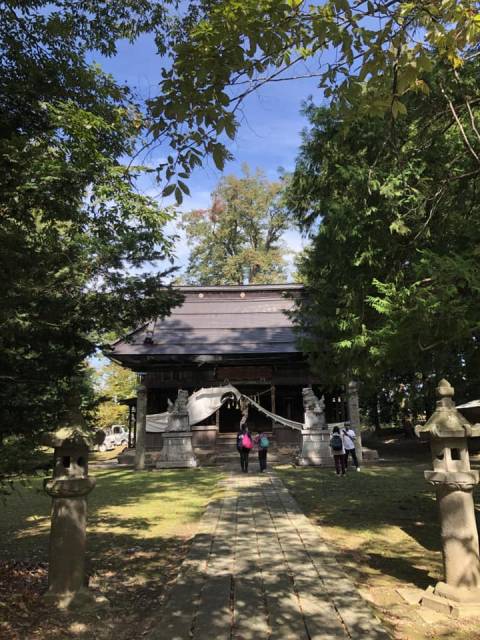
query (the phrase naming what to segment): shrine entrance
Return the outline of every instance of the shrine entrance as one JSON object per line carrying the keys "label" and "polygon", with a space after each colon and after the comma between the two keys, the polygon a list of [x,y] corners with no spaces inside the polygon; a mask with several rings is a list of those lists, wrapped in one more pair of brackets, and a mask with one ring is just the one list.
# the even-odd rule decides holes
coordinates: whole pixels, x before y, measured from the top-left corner
{"label": "shrine entrance", "polygon": [[241,413],[239,408],[235,405],[230,406],[226,403],[218,410],[219,418],[219,433],[233,433],[238,431],[241,417]]}
{"label": "shrine entrance", "polygon": [[[235,433],[239,430],[240,420],[242,416],[239,402],[233,398],[230,400],[226,400],[219,410],[219,433]],[[272,389],[271,385],[236,385],[239,391],[259,403],[262,407],[268,411],[272,411]],[[252,432],[271,431],[272,427],[272,421],[253,406],[250,405],[247,423],[249,428]]]}

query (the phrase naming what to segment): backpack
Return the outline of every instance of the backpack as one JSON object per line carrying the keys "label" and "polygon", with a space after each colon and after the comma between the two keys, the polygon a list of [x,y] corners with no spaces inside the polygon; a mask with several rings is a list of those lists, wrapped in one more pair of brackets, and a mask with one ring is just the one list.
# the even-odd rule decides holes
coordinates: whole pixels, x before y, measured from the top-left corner
{"label": "backpack", "polygon": [[341,436],[338,434],[333,434],[331,438],[330,444],[333,451],[336,452],[341,452],[343,448],[343,444]]}
{"label": "backpack", "polygon": [[269,441],[267,437],[266,436],[262,436],[259,443],[261,448],[265,448],[264,449],[268,448],[269,444]]}
{"label": "backpack", "polygon": [[252,449],[253,445],[253,443],[249,433],[245,433],[242,438],[242,447],[246,448],[247,449]]}

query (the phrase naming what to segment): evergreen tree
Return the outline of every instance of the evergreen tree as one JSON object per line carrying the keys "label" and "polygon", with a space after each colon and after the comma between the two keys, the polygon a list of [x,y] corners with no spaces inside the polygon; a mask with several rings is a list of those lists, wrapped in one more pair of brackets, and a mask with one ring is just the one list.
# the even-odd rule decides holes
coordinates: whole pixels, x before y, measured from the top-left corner
{"label": "evergreen tree", "polygon": [[129,91],[86,61],[90,50],[112,56],[118,38],[133,38],[150,26],[155,13],[160,35],[162,11],[149,3],[122,1],[86,3],[57,0],[53,2],[0,2],[0,61],[0,272],[2,276],[0,315],[0,441],[23,434],[33,444],[38,433],[61,425],[72,397],[82,398],[86,378],[84,359],[113,334],[118,334],[150,317],[166,314],[178,298],[162,281],[171,264],[143,273],[143,265],[169,259],[173,242],[164,234],[164,226],[171,216],[153,200],[138,193],[134,182],[144,168],[126,165],[121,159],[133,155],[146,124]]}
{"label": "evergreen tree", "polygon": [[312,128],[306,133],[289,190],[288,201],[300,224],[311,233],[312,244],[301,260],[300,269],[310,292],[297,317],[306,351],[311,352],[314,367],[335,383],[348,373],[364,380],[371,389],[394,388],[402,382],[423,393],[438,376],[451,376],[459,387],[458,395],[478,394],[479,377],[480,299],[479,271],[480,213],[478,199],[480,165],[465,144],[464,131],[478,115],[478,61],[472,59],[453,79],[441,65],[426,78],[431,93],[428,102],[413,93],[407,100],[408,111],[394,122],[381,117],[350,113],[347,125],[335,108],[307,108]]}

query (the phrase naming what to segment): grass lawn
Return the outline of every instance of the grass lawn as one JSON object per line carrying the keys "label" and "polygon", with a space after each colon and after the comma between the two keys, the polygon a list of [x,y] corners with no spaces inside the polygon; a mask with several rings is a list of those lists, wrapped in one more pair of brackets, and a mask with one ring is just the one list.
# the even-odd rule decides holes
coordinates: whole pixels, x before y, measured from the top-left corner
{"label": "grass lawn", "polygon": [[137,473],[124,469],[100,469],[92,472],[98,484],[89,497],[88,540],[88,564],[92,591],[107,598],[109,602],[97,611],[92,610],[77,614],[46,611],[40,594],[46,589],[50,500],[41,490],[42,482],[40,478],[33,479],[29,488],[22,487],[0,507],[0,639],[5,640],[63,640],[69,638],[130,640],[141,635],[148,628],[165,586],[176,574],[179,565],[188,549],[189,541],[208,502],[220,494],[218,483],[222,473],[215,469],[169,470]]}
{"label": "grass lawn", "polygon": [[444,639],[455,640],[480,640],[479,621],[459,622],[446,619],[432,624],[421,617],[416,608],[407,604],[397,593],[398,588],[417,587],[423,589],[442,578],[442,559],[440,549],[440,533],[434,491],[424,480],[423,471],[430,465],[414,463],[394,463],[388,466],[371,466],[362,468],[360,474],[350,470],[345,478],[339,478],[329,469],[279,467],[277,471],[306,514],[321,526],[323,534],[342,559],[347,573],[353,578],[365,597],[373,602],[379,615],[393,631],[395,638],[406,640]]}

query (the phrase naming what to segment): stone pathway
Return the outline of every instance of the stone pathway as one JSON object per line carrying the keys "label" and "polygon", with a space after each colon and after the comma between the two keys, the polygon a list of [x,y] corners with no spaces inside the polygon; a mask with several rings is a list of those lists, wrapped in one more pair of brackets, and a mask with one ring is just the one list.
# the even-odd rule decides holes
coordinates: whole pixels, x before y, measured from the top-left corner
{"label": "stone pathway", "polygon": [[209,505],[201,521],[199,530],[193,541],[191,549],[169,594],[157,626],[147,639],[154,640],[387,640],[391,637],[383,630],[369,607],[340,568],[330,549],[321,538],[319,528],[310,523],[278,477],[272,472],[262,475],[254,473],[248,475],[232,472],[225,481],[227,497]]}

